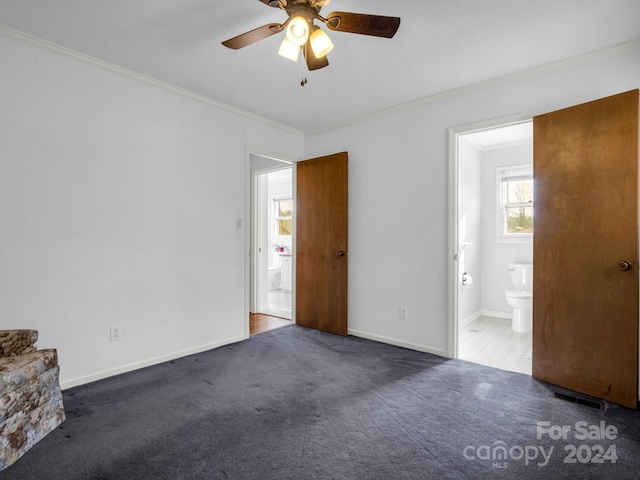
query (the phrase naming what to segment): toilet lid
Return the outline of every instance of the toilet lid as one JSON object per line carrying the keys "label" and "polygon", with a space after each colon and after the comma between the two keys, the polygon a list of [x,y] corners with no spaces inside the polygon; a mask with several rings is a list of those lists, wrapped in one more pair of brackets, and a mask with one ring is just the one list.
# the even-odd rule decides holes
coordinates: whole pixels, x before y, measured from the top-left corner
{"label": "toilet lid", "polygon": [[532,291],[518,290],[511,290],[506,292],[506,296],[513,298],[532,298]]}

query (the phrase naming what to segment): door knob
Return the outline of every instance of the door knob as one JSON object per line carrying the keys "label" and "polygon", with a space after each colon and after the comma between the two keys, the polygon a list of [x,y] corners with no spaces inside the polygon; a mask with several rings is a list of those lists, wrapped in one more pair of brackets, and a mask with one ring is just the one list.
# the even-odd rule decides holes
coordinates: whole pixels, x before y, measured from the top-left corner
{"label": "door knob", "polygon": [[632,264],[630,262],[626,261],[620,261],[622,262],[618,262],[617,266],[618,270],[623,271],[627,271],[631,269],[632,268]]}
{"label": "door knob", "polygon": [[336,256],[341,257],[345,255],[345,252],[341,250],[336,252]]}

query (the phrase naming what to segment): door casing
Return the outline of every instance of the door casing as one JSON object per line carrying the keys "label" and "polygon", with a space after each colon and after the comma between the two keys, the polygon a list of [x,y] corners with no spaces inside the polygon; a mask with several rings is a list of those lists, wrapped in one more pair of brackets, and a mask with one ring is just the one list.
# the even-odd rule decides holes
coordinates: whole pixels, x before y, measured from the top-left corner
{"label": "door casing", "polygon": [[534,114],[524,114],[502,117],[495,119],[467,124],[449,129],[449,188],[448,231],[449,235],[448,256],[449,260],[448,279],[448,295],[449,313],[447,357],[452,358],[458,358],[459,327],[458,296],[458,280],[463,272],[459,270],[459,248],[460,244],[458,214],[459,164],[458,140],[461,135],[532,121]]}
{"label": "door casing", "polygon": [[[249,339],[250,333],[250,320],[251,306],[254,301],[251,297],[258,285],[251,285],[259,280],[253,278],[252,271],[257,271],[257,255],[252,253],[257,246],[254,237],[254,233],[257,227],[257,220],[254,215],[255,207],[254,191],[256,187],[255,182],[255,175],[281,169],[277,166],[262,168],[252,172],[251,167],[251,156],[263,157],[283,164],[283,168],[292,168],[293,176],[293,197],[295,202],[295,161],[288,159],[285,155],[269,152],[259,148],[246,146],[245,151],[245,210],[244,214],[245,222],[244,228],[245,262],[245,306],[244,310],[245,328],[244,336]],[[292,291],[292,322],[295,323],[295,282]],[[293,248],[295,252],[295,217],[294,225]],[[294,278],[295,276],[295,263],[294,265]]]}

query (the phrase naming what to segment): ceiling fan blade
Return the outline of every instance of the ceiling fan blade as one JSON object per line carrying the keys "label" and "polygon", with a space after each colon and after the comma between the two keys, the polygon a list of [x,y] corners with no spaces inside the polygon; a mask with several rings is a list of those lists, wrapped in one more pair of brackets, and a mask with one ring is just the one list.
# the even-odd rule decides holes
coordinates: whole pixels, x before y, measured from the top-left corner
{"label": "ceiling fan blade", "polygon": [[257,42],[272,35],[282,32],[284,25],[275,23],[271,23],[242,34],[222,42],[223,45],[232,49],[239,49]]}
{"label": "ceiling fan blade", "polygon": [[329,63],[326,55],[318,59],[313,52],[309,39],[302,48],[305,59],[307,64],[308,70],[312,71],[320,69],[325,67],[329,65]]}
{"label": "ceiling fan blade", "polygon": [[352,33],[368,35],[388,38],[392,38],[398,30],[401,18],[395,17],[343,12],[337,12],[333,12],[328,15],[326,24],[331,30]]}

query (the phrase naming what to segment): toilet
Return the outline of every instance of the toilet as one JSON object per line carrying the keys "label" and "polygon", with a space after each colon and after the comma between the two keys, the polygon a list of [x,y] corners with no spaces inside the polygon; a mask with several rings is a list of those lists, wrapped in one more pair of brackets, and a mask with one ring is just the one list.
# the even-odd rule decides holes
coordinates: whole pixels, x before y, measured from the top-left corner
{"label": "toilet", "polygon": [[506,291],[506,302],[513,308],[512,327],[513,330],[520,333],[532,332],[532,314],[533,264],[514,263],[516,264],[509,264],[509,272],[515,289]]}

